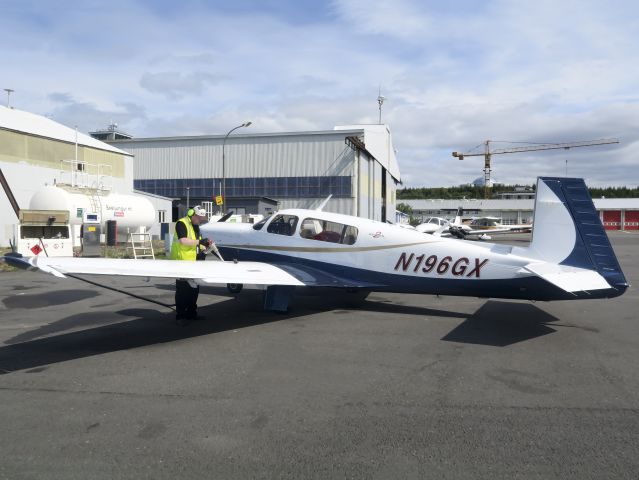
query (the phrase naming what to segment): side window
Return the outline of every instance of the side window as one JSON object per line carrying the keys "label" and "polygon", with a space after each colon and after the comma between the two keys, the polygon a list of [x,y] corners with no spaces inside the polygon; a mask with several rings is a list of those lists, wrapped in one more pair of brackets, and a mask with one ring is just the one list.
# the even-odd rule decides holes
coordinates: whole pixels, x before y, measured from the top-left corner
{"label": "side window", "polygon": [[350,245],[354,244],[357,238],[358,232],[357,228],[339,223],[323,220],[311,218],[307,218],[302,221],[302,226],[300,230],[300,236],[303,238],[320,241]]}
{"label": "side window", "polygon": [[267,232],[271,233],[290,236],[294,233],[298,220],[298,216],[288,215],[277,215],[271,222],[267,228]]}
{"label": "side window", "polygon": [[262,220],[255,224],[254,223],[253,229],[257,230],[261,230],[266,223],[269,219],[271,217],[267,217]]}

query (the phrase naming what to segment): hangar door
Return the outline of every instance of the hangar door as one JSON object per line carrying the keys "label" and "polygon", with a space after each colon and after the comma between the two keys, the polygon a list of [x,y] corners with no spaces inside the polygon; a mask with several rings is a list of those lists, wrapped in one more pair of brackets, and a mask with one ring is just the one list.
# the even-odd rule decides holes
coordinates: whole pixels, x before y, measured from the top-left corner
{"label": "hangar door", "polygon": [[603,224],[606,230],[621,230],[621,210],[604,210],[603,213]]}
{"label": "hangar door", "polygon": [[624,229],[626,230],[639,230],[639,211],[635,210],[625,210]]}

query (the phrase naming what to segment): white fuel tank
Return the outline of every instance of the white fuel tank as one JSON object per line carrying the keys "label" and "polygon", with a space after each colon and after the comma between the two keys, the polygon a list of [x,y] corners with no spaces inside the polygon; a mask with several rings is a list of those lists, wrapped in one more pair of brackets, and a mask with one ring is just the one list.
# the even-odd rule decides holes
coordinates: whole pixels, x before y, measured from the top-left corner
{"label": "white fuel tank", "polygon": [[149,200],[144,197],[124,194],[110,193],[106,195],[93,195],[81,192],[69,191],[56,186],[45,186],[31,197],[29,209],[38,210],[64,210],[69,211],[69,224],[74,225],[81,225],[83,220],[83,212],[95,212],[100,213],[103,229],[107,220],[116,220],[118,232],[124,232],[128,229],[136,229],[140,227],[150,228],[154,223],[156,215],[154,207]]}

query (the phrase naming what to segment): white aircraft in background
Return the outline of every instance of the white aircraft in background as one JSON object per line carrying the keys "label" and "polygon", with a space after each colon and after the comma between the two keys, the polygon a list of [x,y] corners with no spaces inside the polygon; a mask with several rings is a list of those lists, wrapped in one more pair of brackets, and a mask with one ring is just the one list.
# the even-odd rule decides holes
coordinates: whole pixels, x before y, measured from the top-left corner
{"label": "white aircraft in background", "polygon": [[628,285],[582,178],[538,178],[532,243],[527,247],[461,241],[457,239],[430,235],[367,219],[315,210],[291,209],[281,211],[254,225],[246,224],[209,223],[201,227],[201,235],[214,239],[224,261],[207,261],[203,262],[93,258],[27,257],[11,254],[4,256],[5,261],[24,268],[37,269],[61,277],[79,274],[176,278],[188,279],[200,284],[254,284],[265,288],[264,309],[285,312],[296,287],[331,287],[348,290],[397,292],[536,300],[554,300],[608,298],[623,295]]}
{"label": "white aircraft in background", "polygon": [[512,225],[501,225],[499,217],[479,217],[473,218],[471,222],[467,224],[462,223],[463,208],[459,207],[453,222],[440,217],[430,217],[423,223],[415,227],[418,231],[439,236],[451,236],[462,239],[471,236],[475,236],[481,240],[491,240],[490,234],[527,233],[531,232],[532,224]]}
{"label": "white aircraft in background", "polygon": [[444,218],[438,217],[429,217],[422,223],[416,226],[415,229],[421,233],[434,234],[437,232],[441,235],[447,227],[451,225],[450,221]]}

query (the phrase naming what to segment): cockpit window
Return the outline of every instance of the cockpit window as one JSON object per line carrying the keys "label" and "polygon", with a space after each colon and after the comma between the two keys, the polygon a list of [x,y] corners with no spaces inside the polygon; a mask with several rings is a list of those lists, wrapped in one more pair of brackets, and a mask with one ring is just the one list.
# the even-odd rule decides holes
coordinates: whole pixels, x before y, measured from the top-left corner
{"label": "cockpit window", "polygon": [[267,232],[277,234],[291,236],[295,231],[297,224],[298,220],[298,216],[288,215],[284,215],[280,214],[275,217],[267,227]]}
{"label": "cockpit window", "polygon": [[267,217],[257,223],[253,225],[253,229],[257,230],[261,230],[270,218],[270,217],[271,216]]}
{"label": "cockpit window", "polygon": [[357,241],[358,229],[355,227],[334,222],[312,218],[307,218],[302,221],[302,226],[300,230],[300,235],[302,238],[340,244],[352,245]]}

